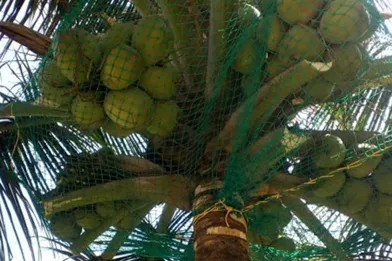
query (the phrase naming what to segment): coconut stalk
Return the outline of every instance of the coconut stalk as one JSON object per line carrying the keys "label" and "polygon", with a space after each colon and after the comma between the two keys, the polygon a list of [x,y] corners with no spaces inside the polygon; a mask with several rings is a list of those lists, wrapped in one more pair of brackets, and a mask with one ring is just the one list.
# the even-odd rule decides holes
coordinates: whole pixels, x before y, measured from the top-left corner
{"label": "coconut stalk", "polygon": [[105,250],[101,256],[102,260],[112,260],[119,250],[123,244],[128,238],[134,229],[140,224],[143,219],[151,210],[154,206],[154,204],[147,203],[141,207],[136,209],[129,214],[122,218],[127,219],[127,225],[126,229],[122,229],[118,230]]}
{"label": "coconut stalk", "polygon": [[78,254],[88,247],[95,239],[112,226],[112,225],[117,223],[123,218],[127,215],[127,211],[125,209],[121,209],[117,211],[116,215],[113,216],[104,220],[97,228],[90,230],[85,231],[78,239],[74,241],[70,248],[71,250],[74,254]]}
{"label": "coconut stalk", "polygon": [[[234,137],[238,138],[235,132],[239,124],[243,124],[246,120],[250,121],[249,125],[250,128],[254,128],[257,123],[265,121],[266,122],[270,115],[281,103],[287,96],[296,92],[306,83],[317,77],[322,72],[329,70],[332,64],[319,63],[319,62],[314,63],[303,60],[279,75],[263,86],[260,87],[257,92],[242,104],[230,117],[223,129],[213,141],[211,141],[206,145],[205,155],[213,155],[216,150],[224,147],[226,151],[233,151],[233,141]],[[245,116],[249,109],[252,108],[250,116]]]}
{"label": "coconut stalk", "polygon": [[[205,63],[207,63],[200,60],[204,58],[203,47],[203,38],[197,33],[196,24],[188,10],[185,4],[182,4],[177,1],[171,0],[156,0],[157,3],[161,9],[165,17],[168,21],[171,29],[174,35],[175,42],[175,47],[183,75],[187,88],[190,88],[190,91],[196,91],[202,87],[197,85],[202,81],[193,77],[196,75],[204,76],[199,74],[202,70],[202,68],[206,68]],[[191,67],[199,64],[198,68]]]}
{"label": "coconut stalk", "polygon": [[287,206],[311,231],[322,241],[331,253],[335,256],[341,261],[347,260],[347,255],[343,249],[340,244],[329,232],[315,215],[309,209],[306,204],[299,199],[294,197],[284,196],[282,199],[283,204]]}
{"label": "coconut stalk", "polygon": [[208,100],[213,92],[216,79],[227,51],[227,27],[233,7],[233,3],[231,1],[223,0],[210,1],[210,21],[208,43],[208,52],[207,71],[207,75],[205,95]]}
{"label": "coconut stalk", "polygon": [[21,117],[26,116],[45,117],[49,117],[70,118],[71,114],[67,111],[52,108],[44,106],[36,105],[26,102],[16,102],[12,103],[6,103],[0,104],[0,117]]}
{"label": "coconut stalk", "polygon": [[102,202],[121,200],[135,200],[155,202],[166,202],[180,208],[190,209],[190,204],[191,194],[195,187],[194,182],[188,178],[178,175],[166,175],[162,176],[140,177],[127,179],[101,184],[95,186],[74,191],[52,199],[46,200],[42,202],[47,217],[59,212],[69,210],[74,208]]}
{"label": "coconut stalk", "polygon": [[20,24],[16,24],[11,22],[0,22],[0,32],[5,35],[10,39],[26,47],[31,51],[40,56],[45,56],[48,50],[51,43],[51,39],[47,36]]}
{"label": "coconut stalk", "polygon": [[[174,214],[175,214],[176,208],[176,207],[166,203],[165,204],[158,222],[156,232],[162,234],[166,234],[168,231],[168,227]],[[153,257],[151,257],[146,260],[148,261],[152,261],[157,260]]]}

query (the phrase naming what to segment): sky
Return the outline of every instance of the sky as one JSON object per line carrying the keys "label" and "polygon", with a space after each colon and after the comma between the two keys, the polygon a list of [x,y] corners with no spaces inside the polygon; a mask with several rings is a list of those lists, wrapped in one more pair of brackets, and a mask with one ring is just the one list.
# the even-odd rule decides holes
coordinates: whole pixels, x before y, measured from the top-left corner
{"label": "sky", "polygon": [[[19,83],[19,80],[13,76],[9,68],[7,67],[2,67],[0,71],[0,91],[4,92],[5,88],[1,86],[11,86],[15,84]],[[53,251],[42,249],[41,254],[42,261],[59,261],[64,259],[64,257],[58,254],[54,255]],[[14,260],[17,261],[23,260],[22,258],[22,254],[18,251],[19,249],[17,245],[15,236],[11,233],[9,236],[8,240],[10,244],[14,249]],[[385,12],[392,12],[392,0],[381,0],[383,1],[378,1],[379,3],[380,10],[383,10]],[[12,50],[16,50],[19,46],[17,44],[13,44],[10,50],[6,55],[4,61],[12,60],[14,56]],[[0,50],[2,50],[4,46],[6,41],[2,40],[0,43]],[[48,243],[42,242],[40,247],[45,247],[48,246]],[[160,213],[160,209],[156,209],[153,213]],[[45,234],[42,230],[40,233],[41,236],[45,236]],[[32,64],[31,62],[30,66],[38,66],[38,64]],[[154,214],[153,220],[154,218],[155,220],[158,214]],[[392,23],[388,22],[389,27],[391,28],[391,24]],[[14,67],[14,65],[10,64],[11,67]],[[25,4],[22,8],[26,8]],[[314,237],[312,240],[316,240]],[[340,221],[343,222],[344,220]]]}

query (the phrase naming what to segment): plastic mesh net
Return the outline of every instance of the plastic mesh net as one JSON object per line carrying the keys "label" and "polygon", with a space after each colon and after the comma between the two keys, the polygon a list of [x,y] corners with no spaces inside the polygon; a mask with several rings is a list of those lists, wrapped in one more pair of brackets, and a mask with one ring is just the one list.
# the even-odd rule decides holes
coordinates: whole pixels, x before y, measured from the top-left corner
{"label": "plastic mesh net", "polygon": [[[17,129],[10,133],[9,148],[20,142],[12,163],[17,173],[27,173],[30,178],[22,181],[34,192],[51,231],[76,254],[90,249],[107,260],[128,253],[145,257],[184,260],[197,260],[222,260],[201,258],[196,247],[204,244],[202,237],[193,237],[202,222],[191,224],[191,219],[199,221],[215,211],[232,212],[246,219],[246,237],[250,244],[249,257],[253,260],[344,260],[349,257],[382,259],[392,235],[392,179],[390,161],[391,68],[389,45],[391,37],[388,27],[388,1],[355,0],[197,1],[95,1],[79,1],[63,20],[53,39],[51,47],[28,86],[20,94],[25,103],[16,103],[6,108],[11,116],[16,116]],[[34,178],[34,172],[45,172],[51,186]],[[37,155],[26,155],[22,146],[34,146]],[[37,158],[35,165],[24,166],[23,158]],[[380,256],[365,256],[369,251]]]}

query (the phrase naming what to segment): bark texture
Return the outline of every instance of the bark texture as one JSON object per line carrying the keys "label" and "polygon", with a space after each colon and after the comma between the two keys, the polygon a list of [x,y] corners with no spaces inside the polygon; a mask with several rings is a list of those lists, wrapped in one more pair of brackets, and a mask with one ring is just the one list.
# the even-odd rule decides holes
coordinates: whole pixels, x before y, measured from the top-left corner
{"label": "bark texture", "polygon": [[250,261],[249,254],[249,244],[246,235],[247,228],[246,221],[243,217],[235,212],[230,212],[221,205],[220,208],[215,208],[210,211],[206,210],[216,203],[214,190],[219,189],[221,183],[214,187],[209,184],[205,186],[199,186],[196,190],[193,206],[196,213],[203,213],[195,217],[194,228],[194,241],[195,261],[225,261],[229,260],[242,261]]}

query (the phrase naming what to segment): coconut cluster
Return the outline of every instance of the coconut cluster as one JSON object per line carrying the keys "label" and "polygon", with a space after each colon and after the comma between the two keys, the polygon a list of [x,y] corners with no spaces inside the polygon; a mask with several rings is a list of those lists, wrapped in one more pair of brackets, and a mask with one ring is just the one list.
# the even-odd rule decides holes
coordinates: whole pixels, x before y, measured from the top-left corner
{"label": "coconut cluster", "polygon": [[385,229],[387,225],[392,223],[392,217],[390,209],[392,205],[392,178],[390,162],[390,156],[380,154],[377,149],[377,145],[366,143],[357,143],[352,145],[346,146],[338,136],[327,134],[316,141],[316,146],[310,153],[312,168],[312,172],[316,173],[316,177],[327,176],[331,177],[319,179],[316,184],[308,188],[310,193],[315,197],[315,201],[323,202],[327,202],[336,209],[347,215],[354,215],[366,221],[371,227],[377,231],[383,232],[382,236],[389,239],[392,238],[392,231]]}
{"label": "coconut cluster", "polygon": [[118,211],[122,209],[126,211],[129,215],[112,224],[116,229],[125,231],[127,230],[131,231],[137,224],[134,219],[131,218],[135,211],[142,206],[134,202],[123,200],[125,201],[109,201],[77,208],[64,212],[58,213],[51,217],[49,227],[53,234],[57,236],[60,239],[67,242],[74,242],[79,239],[83,231],[92,231],[99,228],[105,222],[110,219],[118,213]]}
{"label": "coconut cluster", "polygon": [[116,137],[125,137],[134,132],[141,132],[154,136],[167,136],[176,128],[179,110],[174,98],[178,88],[178,74],[168,61],[174,49],[173,36],[164,19],[159,16],[146,16],[136,22],[115,23],[103,34],[92,34],[80,28],[74,28],[62,31],[58,34],[54,51],[54,59],[47,61],[41,69],[38,78],[38,84],[42,92],[39,103],[56,108],[64,108],[70,110],[76,123],[81,129],[96,128],[102,127],[106,132]]}
{"label": "coconut cluster", "polygon": [[[371,24],[370,15],[360,0],[333,0],[329,1],[319,0],[279,0],[262,14],[256,8],[248,4],[240,8],[239,15],[240,24],[248,26],[252,20],[255,28],[250,37],[245,40],[239,49],[232,65],[233,69],[245,75],[254,73],[254,69],[259,62],[258,54],[264,47],[268,50],[265,65],[261,76],[266,83],[303,59],[312,62],[322,62],[327,63],[332,62],[332,68],[302,87],[306,98],[315,103],[323,102],[330,96],[336,86],[344,86],[356,79],[361,69],[365,68],[365,58],[366,52],[361,44],[375,33],[375,28]],[[251,85],[244,84],[244,88]]]}

